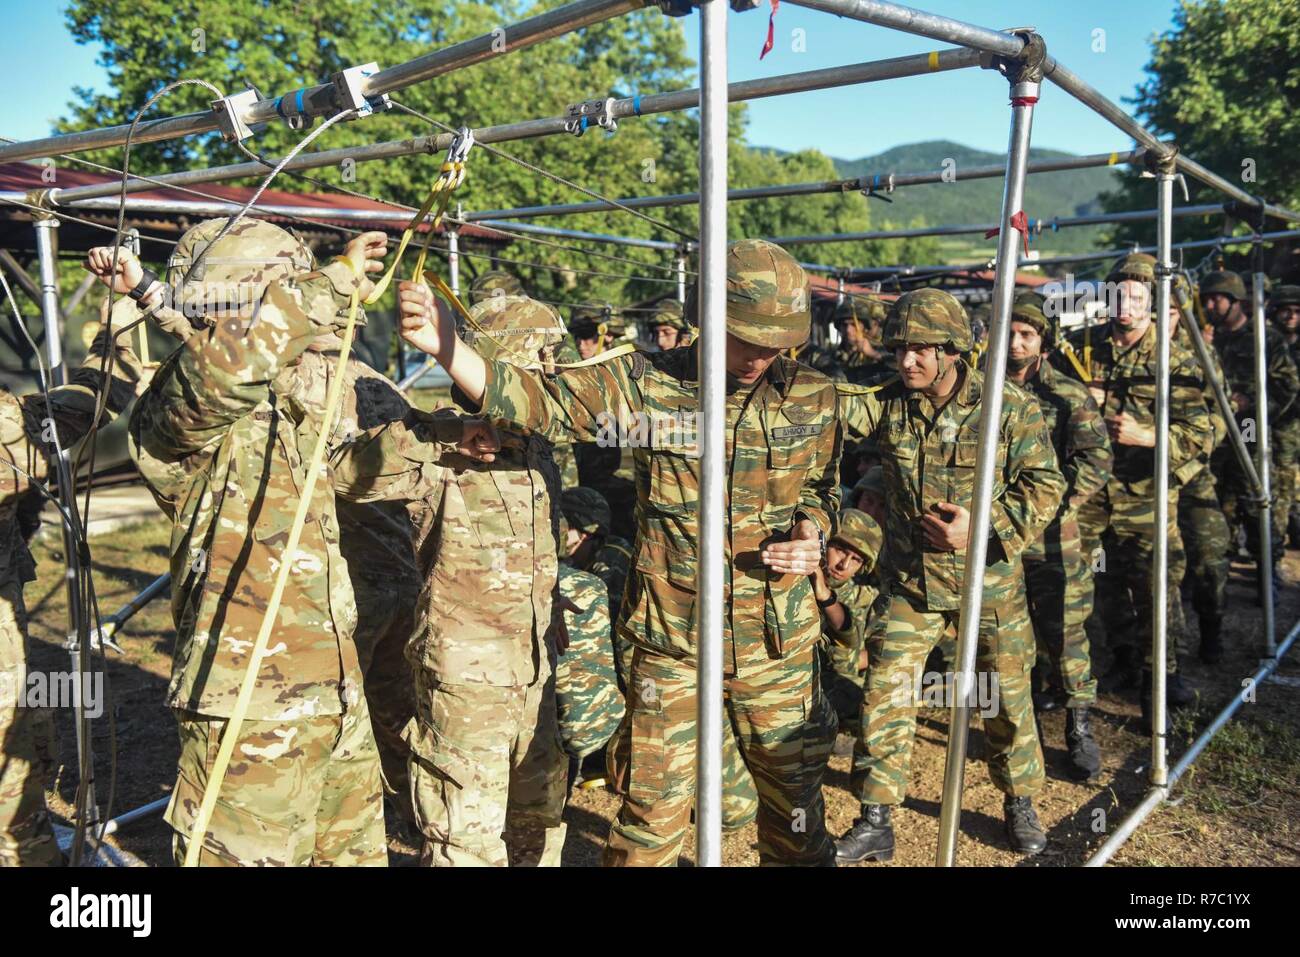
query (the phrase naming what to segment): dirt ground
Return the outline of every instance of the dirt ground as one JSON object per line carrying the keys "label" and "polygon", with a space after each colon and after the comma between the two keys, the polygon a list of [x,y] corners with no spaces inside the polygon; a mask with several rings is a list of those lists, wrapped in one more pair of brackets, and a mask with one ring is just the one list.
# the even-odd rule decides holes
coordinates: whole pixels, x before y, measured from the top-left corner
{"label": "dirt ground", "polygon": [[[1279,670],[1277,681],[1263,684],[1177,787],[1173,801],[1157,811],[1115,857],[1115,865],[1300,865],[1300,654],[1293,652]],[[1051,843],[1043,854],[1027,862],[1005,848],[1000,797],[981,765],[982,735],[972,733],[958,863],[989,866],[1078,866],[1146,793],[1150,741],[1139,733],[1135,693],[1101,695],[1093,723],[1105,759],[1102,780],[1087,786],[1070,781],[1065,773],[1064,716],[1059,710],[1043,716],[1049,783],[1035,803]],[[111,794],[113,815],[167,796],[174,780],[177,745],[173,715],[163,706],[173,640],[168,603],[163,597],[135,617],[118,637],[125,654],[107,653],[112,716],[95,721],[96,786],[101,807]],[[1178,712],[1170,741],[1171,764],[1257,667],[1260,613],[1255,604],[1250,565],[1234,565],[1225,662],[1211,669],[1185,654],[1182,669],[1201,694],[1197,710]],[[928,865],[934,863],[947,726],[947,713],[932,709],[920,717],[910,797],[894,818],[898,847],[894,865]],[[166,568],[168,529],[161,520],[91,539],[101,614],[111,615]],[[45,528],[36,548],[40,577],[26,589],[31,624],[33,669],[66,670],[66,608],[58,530]],[[572,866],[596,865],[618,798],[604,789],[574,789],[566,815],[569,828],[563,863]],[[129,825],[109,840],[149,865],[170,865],[170,833],[159,813]],[[53,813],[67,820],[77,783],[75,740],[70,712],[59,711],[62,765],[48,797]],[[837,836],[849,827],[858,809],[848,792],[849,757],[832,758],[824,785],[829,829]],[[1279,640],[1300,616],[1300,552],[1287,552],[1277,614]],[[724,862],[735,867],[758,864],[752,825],[724,838]],[[414,864],[414,848],[393,834],[390,844],[393,865]],[[689,863],[694,835],[689,835],[682,862]]]}

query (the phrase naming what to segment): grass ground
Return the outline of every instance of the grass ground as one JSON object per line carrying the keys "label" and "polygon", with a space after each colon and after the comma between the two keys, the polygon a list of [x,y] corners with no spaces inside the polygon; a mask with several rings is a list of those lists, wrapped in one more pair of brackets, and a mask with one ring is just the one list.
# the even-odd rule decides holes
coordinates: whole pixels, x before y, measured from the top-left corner
{"label": "grass ground", "polygon": [[[1173,801],[1157,811],[1113,860],[1116,865],[1300,865],[1300,669],[1294,652],[1279,670],[1279,681],[1261,686],[1178,786]],[[960,864],[996,866],[1077,866],[1146,794],[1149,740],[1138,732],[1138,705],[1131,694],[1103,694],[1094,721],[1105,762],[1102,780],[1089,786],[1073,782],[1064,774],[1064,718],[1060,710],[1043,716],[1049,783],[1036,803],[1051,840],[1049,849],[1030,863],[1007,851],[1002,834],[1001,798],[979,762],[983,736],[973,733],[966,782]],[[168,796],[174,778],[177,747],[173,717],[163,705],[173,639],[169,608],[164,598],[143,609],[120,634],[124,654],[108,653],[114,725],[104,718],[95,723],[96,783],[101,805],[113,787],[113,814]],[[1248,566],[1235,566],[1230,591],[1232,604],[1225,662],[1211,669],[1186,655],[1183,670],[1202,694],[1197,709],[1178,713],[1169,744],[1174,760],[1257,666],[1259,620]],[[895,818],[899,865],[926,865],[934,862],[947,725],[947,713],[931,711],[921,714],[910,798]],[[100,612],[110,615],[166,568],[168,528],[161,519],[92,539]],[[63,669],[66,614],[59,542],[47,528],[36,547],[40,577],[27,588],[34,668]],[[619,802],[608,790],[574,790],[566,816],[570,826],[563,862],[577,866],[595,864]],[[170,835],[159,814],[127,827],[110,840],[152,866],[170,863]],[[824,784],[829,828],[836,835],[849,827],[857,808],[847,790],[849,758],[833,758]],[[75,740],[69,713],[60,712],[61,769],[48,797],[55,814],[69,816],[76,785]],[[1281,568],[1285,577],[1277,617],[1282,633],[1300,618],[1300,553],[1289,552]],[[753,825],[725,837],[724,861],[732,866],[757,864]],[[394,864],[412,864],[414,849],[394,835],[391,845]],[[687,861],[694,835],[685,842]]]}

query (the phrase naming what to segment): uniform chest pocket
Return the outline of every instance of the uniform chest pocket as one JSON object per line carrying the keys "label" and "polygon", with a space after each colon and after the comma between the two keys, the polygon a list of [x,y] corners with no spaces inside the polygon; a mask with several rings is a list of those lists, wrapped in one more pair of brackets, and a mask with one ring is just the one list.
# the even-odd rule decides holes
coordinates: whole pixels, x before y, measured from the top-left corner
{"label": "uniform chest pocket", "polygon": [[[815,463],[815,445],[821,426],[790,427],[789,429],[802,429],[804,434],[791,435],[779,428],[773,430],[768,436],[768,454],[767,503],[769,508],[781,511],[792,510],[799,500],[801,492]],[[782,520],[778,518],[775,523],[781,524]]]}

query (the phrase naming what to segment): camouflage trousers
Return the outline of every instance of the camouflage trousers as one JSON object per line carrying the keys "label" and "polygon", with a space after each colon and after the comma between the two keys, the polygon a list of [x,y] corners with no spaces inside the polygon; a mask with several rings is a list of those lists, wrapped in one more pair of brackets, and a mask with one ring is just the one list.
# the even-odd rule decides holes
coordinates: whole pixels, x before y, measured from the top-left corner
{"label": "camouflage trousers", "polygon": [[[1108,519],[1101,537],[1101,551],[1094,565],[1095,601],[1110,649],[1130,648],[1150,666],[1153,625],[1153,556],[1155,537],[1154,482],[1148,481],[1127,486],[1114,481],[1096,495]],[[1181,601],[1181,583],[1186,565],[1186,558],[1177,520],[1180,492],[1171,484],[1169,499],[1167,600],[1168,612],[1166,671],[1171,674],[1178,671],[1178,651],[1184,640],[1184,624]]]}
{"label": "camouflage trousers", "polygon": [[[738,673],[724,681],[724,705],[743,758],[752,773],[758,796],[758,848],[761,865],[833,865],[835,849],[825,827],[821,782],[833,739],[833,717],[818,685],[816,648],[812,646],[782,659],[770,660],[762,648],[738,659]],[[610,866],[675,866],[694,805],[696,776],[696,670],[694,665],[636,648],[633,659],[627,791],[618,818],[611,829],[604,860]]]}
{"label": "camouflage trousers", "polygon": [[[200,866],[387,866],[379,759],[364,699],[348,713],[280,721],[243,721],[199,857]],[[173,851],[178,866],[184,859],[187,845],[227,720],[177,710],[180,744],[177,781],[165,818],[174,830]]]}
{"label": "camouflage trousers", "polygon": [[1276,498],[1274,521],[1275,528],[1280,525],[1284,537],[1288,529],[1289,516],[1296,506],[1297,468],[1300,464],[1300,419],[1293,419],[1283,423],[1278,429],[1275,441],[1275,470],[1271,477],[1271,486]]}
{"label": "camouflage trousers", "polygon": [[26,640],[27,622],[21,582],[13,580],[0,587],[0,866],[57,866],[63,864],[63,858],[55,840],[45,804],[45,788],[55,764],[55,725],[49,709],[22,706],[22,695],[26,685]]}
{"label": "camouflage trousers", "polygon": [[396,581],[386,593],[370,586],[357,590],[357,624],[354,637],[363,676],[363,685],[379,756],[384,793],[405,821],[414,822],[407,768],[408,748],[402,734],[415,713],[414,683],[410,665],[405,658],[405,648],[414,628],[414,610],[420,587],[416,580],[413,590]]}
{"label": "camouflage trousers", "polygon": [[559,866],[565,831],[562,819],[566,794],[568,762],[558,731],[554,676],[544,658],[538,679],[530,686],[502,687],[483,684],[442,684],[423,673],[417,673],[417,716],[408,729],[411,786],[417,825],[423,836],[422,865],[438,867],[469,866]]}
{"label": "camouflage trousers", "polygon": [[[923,669],[930,651],[946,636],[955,636],[959,619],[958,612],[920,610],[902,596],[892,595],[878,624],[867,638],[869,665],[861,729],[855,748],[850,788],[862,804],[901,805],[909,789],[918,704],[930,697],[924,687]],[[990,707],[984,723],[990,777],[995,786],[1010,796],[1033,796],[1044,784],[1044,761],[1034,719],[1030,678],[1035,653],[1033,629],[1024,602],[1013,599],[997,607],[982,609],[976,667],[977,690],[984,689]]]}
{"label": "camouflage trousers", "polygon": [[[1212,467],[1219,479],[1218,490],[1223,510],[1229,528],[1234,537],[1239,527],[1244,529],[1247,549],[1258,560],[1260,545],[1260,507],[1253,499],[1249,482],[1229,444],[1225,443],[1216,450],[1212,459]],[[1283,505],[1284,487],[1277,481],[1285,473],[1292,473],[1285,484],[1287,494],[1294,496],[1293,452],[1285,441],[1280,447],[1275,434],[1271,460],[1270,485],[1273,496],[1270,518],[1273,560],[1276,567],[1284,552],[1289,504]],[[1251,446],[1252,456],[1256,450]]]}
{"label": "camouflage trousers", "polygon": [[836,716],[839,731],[848,734],[856,734],[864,696],[865,677],[857,668],[860,651],[858,647],[833,645],[819,645],[819,671],[823,692]]}
{"label": "camouflage trousers", "polygon": [[1097,683],[1092,674],[1090,644],[1085,624],[1093,608],[1093,583],[1090,563],[1083,552],[1077,520],[1055,521],[1023,552],[1025,589],[1036,642],[1038,662],[1051,690],[1064,696],[1067,707],[1087,707],[1096,701]]}
{"label": "camouflage trousers", "polygon": [[[754,821],[758,810],[758,796],[752,776],[742,757],[731,722],[723,723],[722,788],[722,826],[724,831],[737,830]],[[626,797],[631,757],[631,718],[625,718],[609,742],[606,755],[606,770],[611,789],[621,796]]]}
{"label": "camouflage trousers", "polygon": [[1230,565],[1229,552],[1231,542],[1228,525],[1219,501],[1214,474],[1206,467],[1179,490],[1178,524],[1187,564],[1184,582],[1190,594],[1192,606],[1199,618],[1221,620],[1225,614],[1227,601],[1226,591]]}

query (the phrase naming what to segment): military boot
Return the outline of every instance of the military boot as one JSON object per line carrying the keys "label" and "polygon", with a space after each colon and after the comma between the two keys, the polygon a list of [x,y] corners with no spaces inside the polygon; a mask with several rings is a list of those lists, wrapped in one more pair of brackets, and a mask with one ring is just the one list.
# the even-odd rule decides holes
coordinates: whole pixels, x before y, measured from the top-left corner
{"label": "military boot", "polygon": [[1199,657],[1201,661],[1207,664],[1217,664],[1222,660],[1224,652],[1221,633],[1222,625],[1222,618],[1210,616],[1203,616],[1200,620],[1200,636]]}
{"label": "military boot", "polygon": [[862,814],[842,837],[836,841],[836,857],[838,861],[853,863],[869,860],[884,862],[892,860],[895,849],[895,840],[891,820],[892,807],[888,805],[867,804],[862,807]]}
{"label": "military boot", "polygon": [[1087,706],[1066,709],[1066,739],[1072,773],[1077,778],[1084,781],[1091,781],[1100,773],[1101,764],[1099,748],[1092,734],[1090,723],[1090,712]]}
{"label": "military boot", "polygon": [[1013,849],[1026,855],[1036,855],[1047,847],[1047,837],[1038,819],[1030,797],[1015,797],[1007,796],[1004,800],[1004,810],[1006,833]]}

